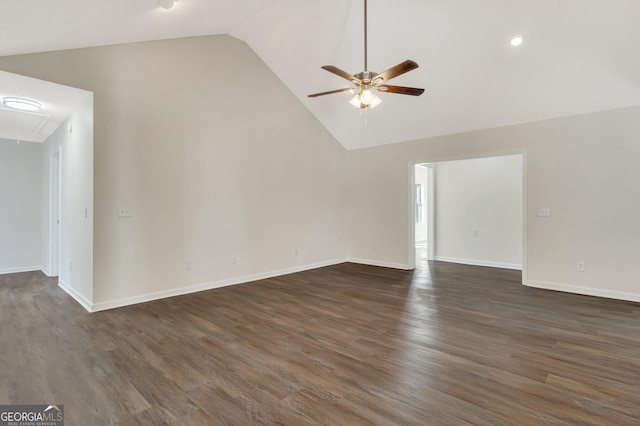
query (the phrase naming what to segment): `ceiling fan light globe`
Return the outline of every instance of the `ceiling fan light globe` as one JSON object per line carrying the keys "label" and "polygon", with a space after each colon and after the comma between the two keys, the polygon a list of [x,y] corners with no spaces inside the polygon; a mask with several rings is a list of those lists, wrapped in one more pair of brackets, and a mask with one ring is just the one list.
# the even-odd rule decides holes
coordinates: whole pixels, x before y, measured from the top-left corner
{"label": "ceiling fan light globe", "polygon": [[366,89],[363,89],[360,95],[361,102],[366,105],[369,105],[376,99],[376,95],[368,88],[364,88]]}
{"label": "ceiling fan light globe", "polygon": [[350,101],[349,103],[355,107],[359,109],[360,109],[362,104],[360,96],[360,94],[356,94]]}
{"label": "ceiling fan light globe", "polygon": [[373,101],[371,102],[370,107],[371,108],[373,109],[374,108],[380,104],[382,103],[382,99],[374,95],[375,97]]}

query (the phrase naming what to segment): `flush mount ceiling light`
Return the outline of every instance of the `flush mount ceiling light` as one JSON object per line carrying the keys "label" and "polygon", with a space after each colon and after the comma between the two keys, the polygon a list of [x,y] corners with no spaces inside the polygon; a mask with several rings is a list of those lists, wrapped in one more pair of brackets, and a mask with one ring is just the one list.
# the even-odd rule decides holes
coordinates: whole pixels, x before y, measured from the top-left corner
{"label": "flush mount ceiling light", "polygon": [[23,111],[28,111],[33,112],[41,110],[41,105],[39,102],[32,100],[16,97],[4,97],[3,102],[7,107]]}
{"label": "flush mount ceiling light", "polygon": [[411,60],[407,60],[379,74],[368,70],[367,55],[367,0],[364,0],[364,71],[354,75],[349,74],[349,73],[331,65],[322,66],[321,68],[351,82],[354,85],[351,87],[312,94],[307,96],[312,98],[336,93],[345,92],[353,93],[355,95],[350,102],[354,107],[361,109],[370,108],[374,108],[383,101],[375,94],[375,91],[381,92],[415,96],[420,96],[425,90],[421,88],[417,88],[391,85],[385,84],[391,79],[418,68],[418,64]]}
{"label": "flush mount ceiling light", "polygon": [[519,34],[516,34],[512,36],[510,40],[510,44],[515,47],[516,46],[520,46],[523,42],[524,38],[523,35]]}
{"label": "flush mount ceiling light", "polygon": [[167,10],[172,8],[174,6],[175,2],[175,0],[159,0],[158,3],[158,5],[162,8]]}

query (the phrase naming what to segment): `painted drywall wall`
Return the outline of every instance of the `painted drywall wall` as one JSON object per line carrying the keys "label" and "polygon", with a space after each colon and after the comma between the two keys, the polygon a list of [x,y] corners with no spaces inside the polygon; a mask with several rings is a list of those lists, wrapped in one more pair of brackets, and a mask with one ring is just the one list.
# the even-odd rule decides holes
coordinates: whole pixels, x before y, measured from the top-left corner
{"label": "painted drywall wall", "polygon": [[22,142],[18,144],[16,140],[8,140],[0,139],[0,274],[38,270],[42,268],[41,236],[42,230],[41,212],[42,208],[42,169],[41,165],[42,147],[40,143]]}
{"label": "painted drywall wall", "polygon": [[[94,92],[95,179],[94,196],[94,283],[92,309],[99,309],[197,290],[312,266],[336,262],[344,258],[343,236],[346,153],[341,146],[266,66],[245,43],[228,36],[201,37],[54,52],[0,58],[0,69],[75,87]],[[119,208],[129,209],[131,217],[118,217]]]}
{"label": "painted drywall wall", "polygon": [[[527,284],[632,300],[640,294],[633,269],[638,253],[638,201],[640,108],[630,108],[346,152],[244,44],[225,35],[0,58],[0,69],[89,90],[95,92],[95,212],[93,305],[100,308],[242,279],[331,262],[344,256],[343,241],[347,241],[350,258],[405,268],[409,263],[410,164],[526,152],[528,186],[525,261]],[[536,207],[550,207],[550,218],[534,217]],[[118,208],[127,207],[133,215],[129,218],[118,218]],[[586,271],[576,272],[577,261],[585,261]],[[192,271],[185,271],[186,262],[191,262]],[[345,205],[347,224],[342,226]]]}
{"label": "painted drywall wall", "polygon": [[[419,220],[417,210],[416,212],[415,235],[415,242],[426,242],[428,238],[428,225],[427,221],[428,209],[428,171],[427,167],[417,166],[415,168],[415,183],[421,185],[422,199],[422,220]],[[416,200],[419,198],[416,190]]]}
{"label": "painted drywall wall", "polygon": [[[410,258],[408,239],[410,164],[491,156],[525,152],[526,206],[525,218],[526,230],[523,262],[525,270],[524,280],[528,285],[630,300],[640,300],[640,285],[637,280],[636,261],[640,256],[640,191],[640,106],[415,141],[380,147],[348,151],[348,194],[347,225],[350,257],[380,263],[408,267]],[[535,210],[541,207],[550,207],[551,217],[535,217]],[[578,272],[576,268],[579,261],[585,262],[585,272]]]}
{"label": "painted drywall wall", "polygon": [[435,164],[435,224],[437,244],[435,248],[435,260],[477,265],[517,269],[522,268],[522,220],[523,212],[522,155],[515,155],[466,160],[440,162]]}
{"label": "painted drywall wall", "polygon": [[87,100],[44,142],[41,158],[43,182],[42,203],[42,221],[43,225],[42,242],[43,263],[45,274],[53,270],[51,262],[51,223],[50,214],[52,203],[52,186],[55,182],[51,175],[52,156],[56,153],[60,153],[60,185],[59,268],[58,272],[59,284],[86,308],[91,307],[93,296],[93,95],[87,92]]}

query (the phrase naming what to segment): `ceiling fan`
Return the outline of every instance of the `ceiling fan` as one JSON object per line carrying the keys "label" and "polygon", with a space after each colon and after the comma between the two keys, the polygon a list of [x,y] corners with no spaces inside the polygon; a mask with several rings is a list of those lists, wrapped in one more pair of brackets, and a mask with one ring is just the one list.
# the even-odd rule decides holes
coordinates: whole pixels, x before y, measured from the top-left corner
{"label": "ceiling fan", "polygon": [[420,96],[426,89],[391,85],[385,84],[391,79],[418,68],[418,64],[411,60],[407,60],[381,73],[376,73],[368,70],[367,43],[367,0],[364,0],[364,71],[357,74],[351,75],[335,66],[329,65],[320,67],[330,72],[351,82],[355,86],[346,88],[317,93],[307,96],[311,98],[342,92],[349,92],[355,94],[354,98],[349,103],[360,109],[364,109],[369,107],[374,108],[383,101],[374,93],[373,89],[379,92],[393,93],[398,94],[416,96]]}

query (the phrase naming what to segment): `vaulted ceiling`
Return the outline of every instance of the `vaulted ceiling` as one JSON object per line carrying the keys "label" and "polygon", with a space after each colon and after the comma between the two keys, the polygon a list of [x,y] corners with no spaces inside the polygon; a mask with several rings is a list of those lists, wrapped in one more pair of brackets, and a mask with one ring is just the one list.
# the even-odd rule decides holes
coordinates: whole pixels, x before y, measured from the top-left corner
{"label": "vaulted ceiling", "polygon": [[[426,88],[421,98],[382,93],[383,104],[373,110],[359,111],[348,104],[350,97],[347,92],[311,99],[306,94],[345,87],[349,83],[319,68],[330,63],[353,74],[363,71],[363,0],[178,0],[170,11],[158,7],[158,0],[2,0],[0,17],[0,56],[25,53],[212,34],[229,34],[246,42],[301,101],[347,149],[352,149],[640,104],[640,9],[639,0],[369,0],[369,70],[380,72],[407,59],[414,59],[421,67],[392,81],[396,84]],[[511,35],[524,34],[524,43],[516,49],[508,44]]]}

